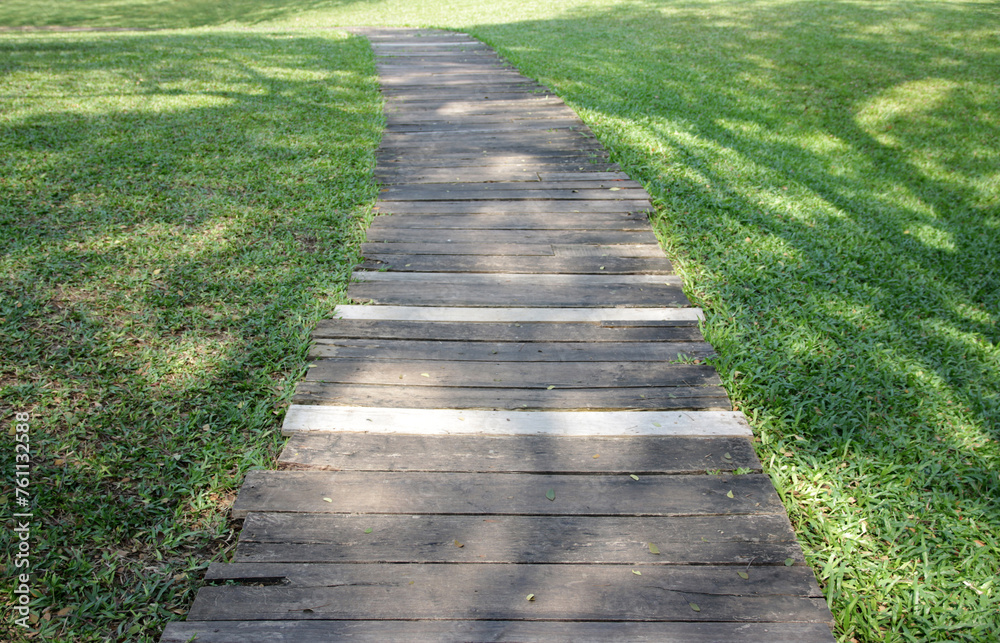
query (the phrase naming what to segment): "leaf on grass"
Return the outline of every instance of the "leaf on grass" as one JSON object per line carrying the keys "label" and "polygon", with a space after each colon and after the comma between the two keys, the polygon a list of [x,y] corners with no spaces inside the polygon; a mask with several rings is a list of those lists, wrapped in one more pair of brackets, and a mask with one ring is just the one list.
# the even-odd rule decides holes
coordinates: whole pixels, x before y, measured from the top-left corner
{"label": "leaf on grass", "polygon": [[373,532],[373,528],[369,527],[364,530],[365,535],[366,534],[369,534]]}
{"label": "leaf on grass", "polygon": [[535,600],[535,596],[533,593],[527,595],[526,598],[527,601],[533,601]]}
{"label": "leaf on grass", "polygon": [[555,500],[555,492],[554,488],[550,488],[546,493],[546,496],[548,500],[553,501]]}
{"label": "leaf on grass", "polygon": [[54,465],[59,466],[66,464],[64,459],[55,459],[53,462]]}
{"label": "leaf on grass", "polygon": [[728,498],[734,498],[734,495],[732,490],[729,490],[726,495],[727,495]]}
{"label": "leaf on grass", "polygon": [[327,497],[323,497],[323,501],[327,502],[332,503],[332,498]]}
{"label": "leaf on grass", "polygon": [[794,559],[789,557],[785,559],[784,564],[787,566],[791,566],[795,563]]}
{"label": "leaf on grass", "polygon": [[689,605],[692,610],[696,612],[700,612],[702,610],[701,609],[696,603],[690,602]]}
{"label": "leaf on grass", "polygon": [[649,543],[648,545],[650,553],[655,555],[659,555],[660,551],[656,545],[652,543]]}
{"label": "leaf on grass", "polygon": [[463,548],[464,547],[464,543],[459,542],[456,538],[454,541],[454,543],[455,547],[459,548]]}
{"label": "leaf on grass", "polygon": [[631,570],[633,574],[641,576],[642,575],[640,571],[636,570]]}
{"label": "leaf on grass", "polygon": [[634,474],[630,474],[630,478],[636,481],[640,480],[638,476]]}
{"label": "leaf on grass", "polygon": [[749,579],[749,576],[747,572],[743,571],[739,571],[738,574],[742,579],[747,580]]}
{"label": "leaf on grass", "polygon": [[65,607],[61,609],[56,612],[56,616],[59,617],[65,616],[73,611],[76,608],[73,606],[68,606],[70,607]]}

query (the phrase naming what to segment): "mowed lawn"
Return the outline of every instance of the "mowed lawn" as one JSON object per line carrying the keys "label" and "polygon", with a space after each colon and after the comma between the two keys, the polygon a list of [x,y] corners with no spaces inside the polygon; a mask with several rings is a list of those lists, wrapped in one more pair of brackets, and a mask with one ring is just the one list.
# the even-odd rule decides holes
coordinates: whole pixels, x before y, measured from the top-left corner
{"label": "mowed lawn", "polygon": [[37,608],[48,640],[154,640],[166,619],[181,618],[209,558],[224,559],[235,537],[225,520],[226,504],[249,466],[271,466],[282,405],[302,370],[310,325],[339,301],[374,192],[367,179],[379,125],[373,70],[363,43],[326,28],[357,24],[440,26],[472,32],[565,98],[655,199],[655,228],[684,278],[689,298],[706,310],[705,334],[718,350],[717,366],[736,405],[752,419],[765,469],[778,488],[846,641],[992,640],[1000,629],[1000,198],[1000,6],[990,2],[928,2],[515,0],[207,3],[124,0],[74,4],[37,0],[0,4],[0,23],[192,29],[184,32],[0,35],[0,159],[2,394],[5,417],[25,408],[34,414]]}

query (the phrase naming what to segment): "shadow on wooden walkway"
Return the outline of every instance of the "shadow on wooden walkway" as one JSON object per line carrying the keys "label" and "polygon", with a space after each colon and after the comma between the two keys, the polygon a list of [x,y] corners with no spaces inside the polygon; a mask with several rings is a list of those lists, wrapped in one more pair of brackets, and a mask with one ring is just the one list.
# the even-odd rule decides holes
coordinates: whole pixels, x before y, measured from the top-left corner
{"label": "shadow on wooden walkway", "polygon": [[363,641],[831,641],[831,616],[777,496],[754,453],[746,420],[732,408],[714,369],[703,362],[712,351],[647,221],[648,194],[617,167],[572,110],[538,84],[522,76],[482,44],[461,34],[416,30],[368,30],[379,61],[388,121],[376,170],[383,187],[379,211],[349,293],[373,305],[345,306],[315,330],[312,367],[285,420],[289,440],[276,471],[249,473],[232,512],[245,523],[232,564],[212,564],[186,622],[169,625],[164,642]]}

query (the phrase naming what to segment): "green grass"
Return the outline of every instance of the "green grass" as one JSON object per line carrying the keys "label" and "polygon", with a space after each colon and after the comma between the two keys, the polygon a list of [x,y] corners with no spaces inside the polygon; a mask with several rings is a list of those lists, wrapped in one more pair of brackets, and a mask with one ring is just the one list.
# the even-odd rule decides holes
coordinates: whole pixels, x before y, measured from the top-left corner
{"label": "green grass", "polygon": [[[345,297],[345,288],[375,193],[370,177],[382,121],[370,51],[365,41],[335,33],[300,35],[214,31],[127,35],[19,36],[0,39],[0,221],[3,231],[0,264],[0,388],[5,434],[12,412],[30,412],[32,455],[34,608],[44,641],[156,640],[165,621],[185,615],[206,564],[225,555],[236,536],[227,521],[227,507],[248,468],[273,468],[283,410],[304,367],[311,327]],[[0,467],[13,471],[13,450],[5,439]],[[13,532],[4,524],[0,547],[11,552]],[[13,513],[14,493],[6,488],[4,513]],[[11,566],[4,573],[6,603],[13,573]],[[2,626],[14,630],[6,604]]]}
{"label": "green grass", "polygon": [[[122,26],[209,25],[234,20],[291,28],[362,24],[431,25],[467,30],[498,48],[527,73],[552,87],[575,107],[629,172],[648,187],[657,205],[655,226],[683,276],[690,299],[706,309],[705,334],[720,353],[717,365],[735,403],[751,418],[759,438],[758,451],[782,497],[835,615],[841,641],[990,640],[1000,628],[1000,328],[1000,94],[994,78],[1000,66],[1000,10],[995,3],[944,1],[855,2],[770,0],[735,2],[572,0],[431,2],[416,0],[244,3],[236,16],[180,3],[121,2],[87,5],[42,1],[0,6],[0,24],[26,24],[29,6],[49,24]],[[64,247],[44,262],[62,266],[48,278],[53,287],[78,277]],[[110,342],[101,336],[87,345],[97,352]],[[198,494],[206,488],[200,481],[185,481]],[[54,209],[36,200],[47,221]],[[54,415],[52,431],[69,432]],[[178,521],[190,519],[178,504]],[[116,371],[124,361],[106,359]],[[161,524],[172,529],[173,513]]]}

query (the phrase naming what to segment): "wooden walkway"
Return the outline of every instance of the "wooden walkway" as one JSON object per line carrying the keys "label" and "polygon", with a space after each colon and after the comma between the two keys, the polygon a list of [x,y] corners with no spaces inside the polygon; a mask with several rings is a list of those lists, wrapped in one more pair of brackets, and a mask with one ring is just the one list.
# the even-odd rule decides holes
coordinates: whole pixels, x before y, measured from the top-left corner
{"label": "wooden walkway", "polygon": [[574,112],[544,88],[519,74],[484,45],[460,34],[420,30],[367,30],[378,59],[389,121],[377,161],[382,198],[349,293],[363,305],[343,306],[314,332],[313,364],[287,415],[284,430],[290,437],[276,470],[249,473],[232,512],[245,521],[233,564],[212,564],[186,622],[169,625],[163,642],[366,641],[831,641],[831,615],[795,538],[785,512],[752,447],[747,422],[732,408],[716,372],[702,360],[713,352],[698,330],[699,311],[690,307],[647,222],[648,194],[615,165]]}

